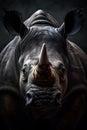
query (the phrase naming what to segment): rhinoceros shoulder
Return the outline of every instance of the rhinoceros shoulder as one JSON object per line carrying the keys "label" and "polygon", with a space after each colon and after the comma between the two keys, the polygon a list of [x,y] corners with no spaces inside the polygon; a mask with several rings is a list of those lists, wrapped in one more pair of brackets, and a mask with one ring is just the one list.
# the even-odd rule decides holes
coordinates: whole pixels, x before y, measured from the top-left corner
{"label": "rhinoceros shoulder", "polygon": [[17,56],[19,52],[17,52],[17,45],[20,45],[18,44],[20,40],[20,37],[18,36],[16,37],[10,42],[8,44],[2,51],[0,55],[0,84],[6,84],[14,82],[13,83],[15,84],[17,80],[16,78],[17,76],[16,70],[17,72],[16,67],[17,61],[16,63],[17,59]]}
{"label": "rhinoceros shoulder", "polygon": [[86,86],[87,88],[87,56],[85,52],[79,47],[77,47],[79,46],[70,41],[67,41],[67,48],[69,60],[70,69],[69,72],[69,81],[70,87],[73,86],[79,85],[82,84]]}

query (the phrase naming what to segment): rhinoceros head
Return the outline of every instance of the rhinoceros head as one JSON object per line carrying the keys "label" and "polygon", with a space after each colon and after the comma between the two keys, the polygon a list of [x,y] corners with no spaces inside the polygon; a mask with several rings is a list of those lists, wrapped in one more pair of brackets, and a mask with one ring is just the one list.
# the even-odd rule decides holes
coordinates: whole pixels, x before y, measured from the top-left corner
{"label": "rhinoceros head", "polygon": [[[69,61],[67,51],[67,41],[66,39],[68,35],[71,35],[77,33],[80,29],[83,22],[82,23],[83,18],[82,20],[81,10],[77,9],[71,11],[67,14],[63,23],[60,27],[54,18],[48,14],[43,12],[44,11],[37,11],[32,17],[24,24],[28,24],[27,22],[29,22],[28,29],[23,23],[22,23],[19,16],[14,11],[12,12],[8,12],[6,16],[4,17],[4,21],[8,21],[9,22],[5,22],[5,25],[8,30],[13,33],[21,36],[20,46],[21,52],[18,62],[19,62],[20,70],[20,75],[19,79],[20,90],[26,101],[26,105],[29,106],[35,105],[35,106],[55,104],[60,105],[63,98],[67,90],[68,84],[68,79]],[[9,21],[8,18],[14,16],[13,20]],[[15,24],[16,20],[18,22]]]}

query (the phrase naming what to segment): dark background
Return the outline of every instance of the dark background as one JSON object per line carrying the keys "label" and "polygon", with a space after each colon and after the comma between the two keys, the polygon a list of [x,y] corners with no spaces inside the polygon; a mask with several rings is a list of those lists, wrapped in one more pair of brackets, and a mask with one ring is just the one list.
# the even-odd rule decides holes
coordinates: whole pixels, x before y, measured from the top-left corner
{"label": "dark background", "polygon": [[87,53],[87,10],[86,12],[87,7],[86,0],[42,0],[44,1],[40,0],[0,0],[0,52],[1,50],[13,37],[12,35],[8,33],[4,26],[3,27],[2,18],[4,13],[3,12],[3,8],[5,8],[9,10],[16,10],[22,13],[23,18],[23,22],[25,20],[32,14],[37,10],[40,9],[42,9],[46,11],[55,17],[59,22],[61,24],[63,21],[65,14],[72,9],[75,8],[79,7],[84,9],[84,15],[85,21],[84,26],[79,33],[72,37],[67,38],[69,39],[77,44]]}

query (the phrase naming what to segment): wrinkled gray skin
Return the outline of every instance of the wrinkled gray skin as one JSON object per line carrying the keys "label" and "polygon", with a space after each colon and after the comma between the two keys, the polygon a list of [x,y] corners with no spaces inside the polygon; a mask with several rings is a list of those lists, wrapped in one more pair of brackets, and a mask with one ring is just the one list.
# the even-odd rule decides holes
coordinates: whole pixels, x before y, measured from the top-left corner
{"label": "wrinkled gray skin", "polygon": [[[0,58],[0,116],[1,126],[6,127],[2,129],[10,129],[14,130],[19,129],[43,129],[50,129],[59,130],[63,129],[60,121],[63,116],[63,111],[66,111],[66,106],[67,102],[62,106],[64,98],[68,90],[69,82],[68,83],[69,77],[69,58],[67,52],[67,46],[66,37],[76,33],[80,30],[82,22],[82,15],[80,14],[80,10],[76,10],[72,11],[66,15],[64,23],[59,27],[57,22],[50,15],[43,12],[43,11],[39,10],[29,19],[25,22],[26,28],[23,24],[23,27],[20,26],[19,31],[13,27],[15,25],[5,25],[10,32],[21,35],[14,38],[5,48],[1,53]],[[64,129],[75,129],[77,128],[78,121],[72,122],[77,116],[72,118],[72,120],[68,124],[66,120],[65,124]],[[74,123],[75,127],[72,127],[72,123]],[[67,112],[68,117],[64,116],[68,119],[69,116]],[[76,102],[79,102],[77,98]],[[81,113],[83,109],[82,107]]]}

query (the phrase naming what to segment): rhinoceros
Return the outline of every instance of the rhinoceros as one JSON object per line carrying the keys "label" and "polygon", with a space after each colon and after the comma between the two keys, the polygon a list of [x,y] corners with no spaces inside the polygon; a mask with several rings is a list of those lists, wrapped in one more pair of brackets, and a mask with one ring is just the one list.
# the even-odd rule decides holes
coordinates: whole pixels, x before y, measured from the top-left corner
{"label": "rhinoceros", "polygon": [[68,40],[68,36],[71,36],[79,32],[83,24],[83,17],[81,9],[75,9],[68,12],[64,18],[64,22],[60,25],[56,19],[48,13],[42,10],[37,11],[29,18],[24,22],[22,22],[21,17],[19,13],[15,11],[5,11],[5,15],[3,18],[3,22],[7,30],[11,33],[15,35],[14,39],[8,43],[6,47],[2,51],[0,55],[0,129],[11,130],[37,130],[35,129],[42,130],[49,130],[47,129],[54,130],[69,130],[86,129],[87,118],[86,114],[87,110],[87,55],[74,43]]}

